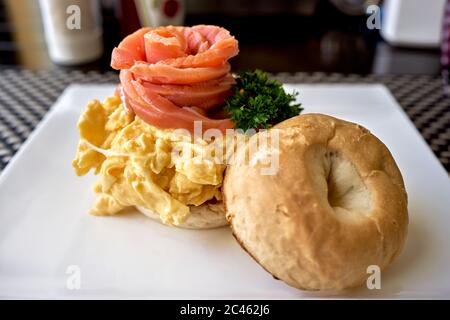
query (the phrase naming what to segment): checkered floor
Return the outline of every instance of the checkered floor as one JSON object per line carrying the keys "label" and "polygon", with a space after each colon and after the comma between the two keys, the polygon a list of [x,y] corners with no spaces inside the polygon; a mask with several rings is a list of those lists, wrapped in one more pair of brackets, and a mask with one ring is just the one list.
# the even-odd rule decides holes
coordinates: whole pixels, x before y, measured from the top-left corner
{"label": "checkered floor", "polygon": [[[72,83],[118,83],[117,73],[111,72],[105,73],[58,70],[34,72],[26,70],[12,70],[0,70],[0,171],[3,169],[61,93],[65,87]],[[291,83],[383,83],[388,87],[411,119],[446,169],[450,174],[450,91],[445,91],[440,77],[409,75],[393,75],[385,76],[371,75],[367,76],[315,73],[311,74],[301,73],[280,73],[273,76],[283,82]]]}

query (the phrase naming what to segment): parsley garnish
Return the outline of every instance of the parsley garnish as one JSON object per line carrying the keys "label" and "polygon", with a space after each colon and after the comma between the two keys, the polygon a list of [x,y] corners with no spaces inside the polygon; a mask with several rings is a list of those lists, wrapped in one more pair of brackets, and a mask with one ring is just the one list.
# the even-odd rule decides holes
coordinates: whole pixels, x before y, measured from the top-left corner
{"label": "parsley garnish", "polygon": [[259,69],[254,71],[245,71],[240,73],[236,80],[236,84],[232,87],[233,95],[228,98],[225,103],[225,108],[231,116],[231,121],[235,123],[235,128],[239,128],[245,130],[252,129],[262,129],[269,128],[282,121],[297,115],[302,111],[301,104],[295,104],[295,98],[298,93],[287,94],[280,83],[275,80],[269,80],[267,74]]}

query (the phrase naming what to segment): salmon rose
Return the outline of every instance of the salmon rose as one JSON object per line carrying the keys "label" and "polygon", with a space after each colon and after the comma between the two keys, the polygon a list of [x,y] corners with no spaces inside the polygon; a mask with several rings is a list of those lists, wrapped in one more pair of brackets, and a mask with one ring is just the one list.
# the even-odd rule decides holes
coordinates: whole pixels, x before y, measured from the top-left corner
{"label": "salmon rose", "polygon": [[202,121],[203,130],[214,128],[222,130],[233,127],[233,123],[228,119],[213,119],[207,116],[208,111],[222,105],[231,92],[230,88],[234,83],[228,60],[238,54],[238,42],[227,30],[216,26],[200,25],[192,27],[179,27],[173,26],[154,28],[143,28],[126,37],[112,53],[111,66],[115,69],[121,70],[120,77],[124,103],[146,122],[160,128],[182,128],[193,131],[194,121]]}

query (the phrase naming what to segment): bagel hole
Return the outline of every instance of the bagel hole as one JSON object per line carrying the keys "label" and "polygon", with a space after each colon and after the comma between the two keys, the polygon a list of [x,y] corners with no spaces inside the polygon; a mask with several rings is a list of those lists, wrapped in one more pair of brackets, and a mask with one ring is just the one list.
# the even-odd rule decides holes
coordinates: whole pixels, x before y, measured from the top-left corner
{"label": "bagel hole", "polygon": [[326,153],[326,157],[328,166],[327,175],[327,186],[328,200],[329,204],[337,214],[342,214],[351,213],[366,214],[370,213],[370,194],[364,182],[358,173],[354,165],[343,155],[339,151],[328,150]]}

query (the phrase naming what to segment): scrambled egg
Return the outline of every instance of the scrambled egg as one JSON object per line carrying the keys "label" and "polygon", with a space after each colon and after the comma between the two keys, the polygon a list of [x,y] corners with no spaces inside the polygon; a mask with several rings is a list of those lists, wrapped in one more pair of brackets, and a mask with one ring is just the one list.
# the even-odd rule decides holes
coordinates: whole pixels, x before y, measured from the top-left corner
{"label": "scrambled egg", "polygon": [[100,195],[90,212],[95,215],[113,215],[130,206],[142,206],[158,213],[165,224],[180,224],[186,219],[190,211],[188,205],[198,206],[211,199],[221,200],[221,186],[225,165],[214,160],[214,154],[209,154],[208,142],[202,140],[193,145],[191,136],[181,134],[169,129],[159,129],[148,124],[126,111],[118,97],[112,95],[103,104],[96,100],[90,102],[78,122],[80,137],[77,152],[72,164],[77,175],[82,176],[92,170],[101,177],[94,187],[94,191]]}

